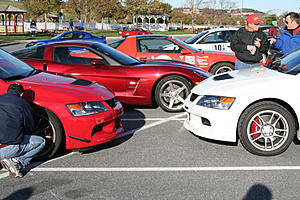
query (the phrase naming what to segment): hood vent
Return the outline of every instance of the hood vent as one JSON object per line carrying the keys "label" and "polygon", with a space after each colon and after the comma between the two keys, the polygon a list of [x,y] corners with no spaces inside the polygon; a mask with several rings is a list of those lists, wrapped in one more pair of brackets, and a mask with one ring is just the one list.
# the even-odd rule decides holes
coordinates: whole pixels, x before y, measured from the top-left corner
{"label": "hood vent", "polygon": [[229,79],[230,79],[234,78],[227,73],[225,74],[218,75],[214,77],[213,76],[213,80],[217,81]]}
{"label": "hood vent", "polygon": [[193,102],[199,95],[192,93],[190,97],[190,101]]}
{"label": "hood vent", "polygon": [[75,81],[70,84],[82,86],[90,86],[94,83],[88,80],[82,79],[76,79]]}

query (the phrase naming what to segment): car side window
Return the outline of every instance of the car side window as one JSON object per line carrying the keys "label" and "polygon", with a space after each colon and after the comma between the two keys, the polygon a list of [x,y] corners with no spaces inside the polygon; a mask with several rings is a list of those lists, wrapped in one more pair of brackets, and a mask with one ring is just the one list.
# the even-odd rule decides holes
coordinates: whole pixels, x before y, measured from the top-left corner
{"label": "car side window", "polygon": [[226,40],[224,36],[225,31],[216,31],[218,32],[214,32],[209,34],[201,40],[201,43],[222,43],[226,42]]}
{"label": "car side window", "polygon": [[102,57],[98,55],[86,48],[82,47],[67,47],[61,46],[63,47],[54,47],[53,54],[53,61],[57,62],[68,63],[86,65],[91,65],[91,62],[94,60],[99,60],[106,64],[107,64],[106,60]]}
{"label": "car side window", "polygon": [[69,33],[64,35],[60,38],[65,39],[72,39],[73,35],[72,33]]}
{"label": "car side window", "polygon": [[148,39],[142,39],[138,40],[138,52],[144,52],[161,53],[180,53],[182,49],[182,47],[175,43],[167,39],[150,38]]}

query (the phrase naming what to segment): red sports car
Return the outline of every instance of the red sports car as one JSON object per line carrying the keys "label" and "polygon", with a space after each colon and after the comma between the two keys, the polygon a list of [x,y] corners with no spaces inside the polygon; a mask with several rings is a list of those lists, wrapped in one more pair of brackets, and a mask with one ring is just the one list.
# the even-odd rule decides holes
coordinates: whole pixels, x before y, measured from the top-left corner
{"label": "red sports car", "polygon": [[35,122],[35,133],[43,136],[47,141],[44,150],[40,153],[39,157],[51,157],[63,147],[70,149],[86,148],[106,142],[112,139],[123,132],[123,127],[120,122],[120,118],[123,113],[123,109],[121,104],[110,91],[103,86],[97,83],[82,79],[77,79],[73,77],[61,76],[43,72],[32,67],[4,51],[0,49],[0,94],[4,94],[11,83],[17,82],[23,85],[25,89],[24,98],[32,105]]}
{"label": "red sports car", "polygon": [[120,101],[127,104],[142,105],[150,105],[157,104],[166,111],[173,112],[182,111],[183,102],[189,93],[192,87],[212,75],[207,72],[187,63],[172,61],[156,61],[142,62],[131,57],[106,45],[97,42],[89,41],[75,41],[71,42],[60,42],[23,49],[13,52],[14,55],[38,69],[51,72],[57,72],[65,74],[69,74],[76,77],[96,81],[113,91]]}
{"label": "red sports car", "polygon": [[205,70],[215,74],[223,73],[229,71],[234,70],[234,67],[236,59],[235,55],[233,53],[225,52],[210,51],[200,50],[196,49],[181,41],[171,36],[163,35],[140,35],[138,36],[133,36],[121,39],[117,41],[113,42],[108,45],[132,57],[136,58],[140,60],[159,59],[166,59],[183,61],[197,66]]}
{"label": "red sports car", "polygon": [[139,35],[152,34],[152,32],[146,31],[141,28],[126,28],[122,31],[121,35],[122,37],[126,37],[134,35]]}

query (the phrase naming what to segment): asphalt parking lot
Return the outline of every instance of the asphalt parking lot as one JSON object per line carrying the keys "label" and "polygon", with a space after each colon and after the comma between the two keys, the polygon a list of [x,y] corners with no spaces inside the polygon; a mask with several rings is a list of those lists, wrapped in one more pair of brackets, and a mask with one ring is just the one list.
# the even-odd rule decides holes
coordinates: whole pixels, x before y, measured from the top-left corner
{"label": "asphalt parking lot", "polygon": [[250,154],[239,144],[227,144],[207,140],[196,136],[184,129],[183,123],[186,116],[185,113],[167,113],[159,108],[145,107],[125,107],[125,113],[121,120],[125,128],[124,133],[112,141],[99,146],[94,150],[82,153],[78,152],[63,152],[55,158],[44,162],[35,162],[30,165],[32,169],[23,179],[14,179],[9,177],[7,171],[0,170],[0,182],[1,186],[0,199],[247,199],[299,199],[298,182],[300,178],[300,145],[293,143],[285,153],[272,157],[262,157]]}

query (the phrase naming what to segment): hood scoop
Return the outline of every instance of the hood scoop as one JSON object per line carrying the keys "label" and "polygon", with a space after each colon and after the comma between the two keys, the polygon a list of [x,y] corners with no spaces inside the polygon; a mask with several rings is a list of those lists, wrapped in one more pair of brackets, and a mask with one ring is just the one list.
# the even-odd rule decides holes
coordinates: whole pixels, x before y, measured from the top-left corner
{"label": "hood scoop", "polygon": [[94,83],[88,80],[82,79],[77,79],[73,82],[71,83],[70,84],[82,86],[90,86]]}
{"label": "hood scoop", "polygon": [[233,77],[227,73],[225,74],[218,75],[214,77],[213,76],[213,80],[218,81],[222,80],[233,79]]}

